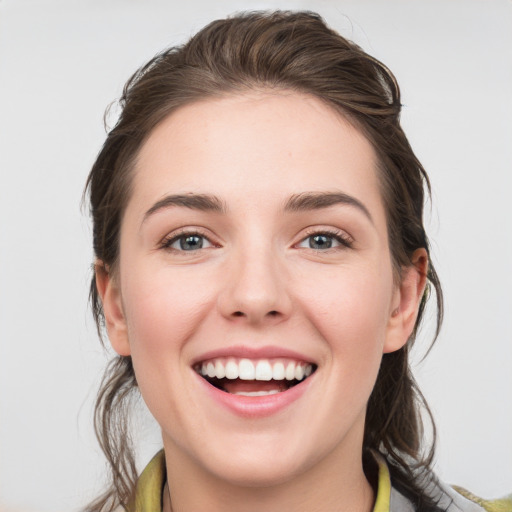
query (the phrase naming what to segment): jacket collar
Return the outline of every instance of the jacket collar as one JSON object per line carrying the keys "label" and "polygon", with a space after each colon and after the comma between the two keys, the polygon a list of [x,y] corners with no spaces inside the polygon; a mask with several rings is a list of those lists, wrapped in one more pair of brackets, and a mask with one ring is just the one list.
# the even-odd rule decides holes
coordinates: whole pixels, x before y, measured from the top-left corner
{"label": "jacket collar", "polygon": [[[166,471],[164,450],[162,450],[156,454],[143,471],[137,482],[135,498],[131,500],[127,507],[127,512],[162,512],[162,494],[166,479]],[[378,488],[376,500],[373,512],[389,512],[390,508],[391,484],[389,471],[386,463],[384,459],[381,455],[374,453],[375,459],[378,465]]]}

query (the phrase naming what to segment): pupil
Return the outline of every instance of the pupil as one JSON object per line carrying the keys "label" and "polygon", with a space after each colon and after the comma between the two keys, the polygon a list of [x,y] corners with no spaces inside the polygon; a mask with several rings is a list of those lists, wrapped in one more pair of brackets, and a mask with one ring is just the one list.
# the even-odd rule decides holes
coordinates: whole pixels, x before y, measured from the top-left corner
{"label": "pupil", "polygon": [[183,250],[188,250],[201,249],[203,245],[203,241],[201,236],[195,235],[189,235],[191,236],[187,236],[180,239],[180,248]]}
{"label": "pupil", "polygon": [[314,235],[310,240],[310,248],[317,249],[327,249],[332,247],[332,239],[329,237],[325,235]]}

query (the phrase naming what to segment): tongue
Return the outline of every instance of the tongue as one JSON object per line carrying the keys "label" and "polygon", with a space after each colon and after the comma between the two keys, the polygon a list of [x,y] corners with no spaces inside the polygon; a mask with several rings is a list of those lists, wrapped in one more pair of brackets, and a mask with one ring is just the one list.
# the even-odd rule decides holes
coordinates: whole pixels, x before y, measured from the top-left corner
{"label": "tongue", "polygon": [[227,379],[223,379],[222,383],[222,387],[225,391],[230,393],[247,392],[269,391],[276,390],[280,392],[285,391],[288,387],[285,381],[255,381],[257,380],[250,381],[237,379],[231,380]]}

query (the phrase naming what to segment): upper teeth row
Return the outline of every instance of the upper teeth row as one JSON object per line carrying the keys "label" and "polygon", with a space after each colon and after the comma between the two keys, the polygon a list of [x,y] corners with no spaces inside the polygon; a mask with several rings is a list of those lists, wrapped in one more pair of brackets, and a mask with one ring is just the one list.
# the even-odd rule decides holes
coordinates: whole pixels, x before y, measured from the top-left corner
{"label": "upper teeth row", "polygon": [[273,380],[301,380],[311,374],[313,369],[312,365],[307,363],[292,361],[276,361],[271,363],[268,359],[262,359],[255,362],[249,359],[221,358],[201,363],[199,370],[200,374],[206,377],[223,379],[222,378],[232,379],[268,381]]}

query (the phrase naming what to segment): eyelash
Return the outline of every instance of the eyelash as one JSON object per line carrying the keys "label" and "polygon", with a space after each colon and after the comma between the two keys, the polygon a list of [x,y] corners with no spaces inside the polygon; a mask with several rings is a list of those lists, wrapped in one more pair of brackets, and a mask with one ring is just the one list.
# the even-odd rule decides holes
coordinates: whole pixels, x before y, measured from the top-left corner
{"label": "eyelash", "polygon": [[[341,245],[337,247],[329,247],[326,249],[317,249],[310,247],[302,247],[317,252],[328,252],[353,248],[353,239],[346,233],[340,230],[326,229],[317,229],[308,231],[305,236],[294,246],[296,247],[313,237],[322,235],[326,237],[334,240]],[[215,247],[215,245],[205,233],[197,229],[190,230],[184,229],[178,232],[164,238],[160,244],[160,248],[178,253],[196,252],[202,249],[206,249],[209,247],[199,247],[199,249],[188,251],[184,249],[177,249],[172,247],[172,245],[182,239],[196,236],[208,242],[211,246]]]}
{"label": "eyelash", "polygon": [[205,233],[200,230],[196,229],[191,230],[183,229],[178,232],[164,238],[160,244],[160,248],[165,250],[172,251],[177,253],[196,252],[204,248],[201,247],[195,251],[194,250],[188,251],[181,249],[177,249],[172,247],[172,245],[182,239],[196,236],[202,239],[207,241],[212,246],[216,246],[211,240]]}
{"label": "eyelash", "polygon": [[330,247],[326,249],[315,249],[310,247],[306,248],[317,252],[328,252],[333,251],[353,248],[354,240],[345,232],[340,230],[332,229],[315,229],[307,232],[305,237],[301,239],[298,245],[302,243],[315,236],[323,235],[329,238],[333,239],[341,245],[338,247]]}

